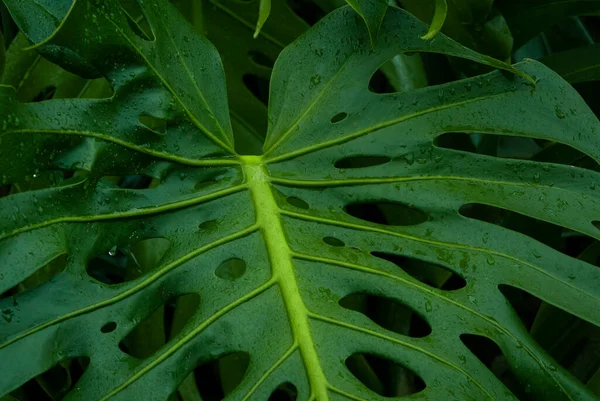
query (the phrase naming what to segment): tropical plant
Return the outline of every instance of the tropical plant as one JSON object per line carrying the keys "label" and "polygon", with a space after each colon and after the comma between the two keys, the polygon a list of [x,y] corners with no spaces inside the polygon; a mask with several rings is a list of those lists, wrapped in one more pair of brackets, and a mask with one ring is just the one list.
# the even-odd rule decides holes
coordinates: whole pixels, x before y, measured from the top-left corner
{"label": "tropical plant", "polygon": [[[312,400],[495,400],[592,401],[600,395],[600,199],[599,195],[600,123],[596,115],[598,95],[583,88],[600,77],[598,50],[586,17],[600,10],[597,2],[466,0],[386,3],[375,0],[321,1],[310,3],[162,0],[4,0],[2,32],[9,50],[1,45],[0,135],[0,400]],[[555,34],[565,28],[584,42]]]}

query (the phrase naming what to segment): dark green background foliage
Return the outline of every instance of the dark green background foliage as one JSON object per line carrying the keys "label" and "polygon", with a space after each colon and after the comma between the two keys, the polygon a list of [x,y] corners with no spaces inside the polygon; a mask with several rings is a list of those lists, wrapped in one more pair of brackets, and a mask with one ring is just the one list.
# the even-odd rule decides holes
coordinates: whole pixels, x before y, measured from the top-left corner
{"label": "dark green background foliage", "polygon": [[188,401],[245,400],[293,401],[450,400],[592,401],[600,398],[600,196],[600,0],[196,0],[2,0],[0,48],[0,401],[149,400]]}

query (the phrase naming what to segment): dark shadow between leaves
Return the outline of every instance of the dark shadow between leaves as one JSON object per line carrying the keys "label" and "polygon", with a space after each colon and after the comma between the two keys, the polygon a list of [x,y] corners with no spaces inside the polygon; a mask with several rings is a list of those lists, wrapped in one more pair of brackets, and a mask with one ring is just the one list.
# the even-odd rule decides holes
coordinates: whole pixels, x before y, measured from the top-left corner
{"label": "dark shadow between leaves", "polygon": [[384,397],[403,397],[418,393],[425,389],[426,385],[418,375],[406,367],[396,362],[381,356],[364,353],[356,353],[346,359],[345,363],[350,372],[364,385],[372,391]]}
{"label": "dark shadow between leaves", "polygon": [[[18,284],[0,294],[0,300],[11,296],[15,296],[23,292],[32,290],[52,281],[57,276],[66,270],[68,256],[66,253],[58,256],[23,280]],[[6,313],[6,309],[2,314],[5,321],[10,322],[12,314]]]}
{"label": "dark shadow between leaves", "polygon": [[75,357],[60,362],[51,368],[25,383],[16,390],[10,393],[11,399],[22,400],[51,401],[59,401],[64,399],[72,389],[76,387],[77,383],[91,362],[89,357]]}
{"label": "dark shadow between leaves", "polygon": [[531,137],[477,133],[448,132],[437,136],[433,141],[435,146],[442,148],[512,160],[529,160],[567,166],[574,166],[594,171],[600,171],[600,165],[592,158],[569,145]]}
{"label": "dark shadow between leaves", "polygon": [[395,300],[389,298],[363,293],[354,293],[344,297],[338,301],[339,305],[347,309],[361,313],[378,325],[385,329],[399,334],[417,338],[425,337],[430,334],[432,330],[428,323],[415,311],[407,306]]}
{"label": "dark shadow between leaves", "polygon": [[465,334],[461,334],[460,339],[465,346],[493,373],[520,401],[535,401],[525,389],[515,374],[511,371],[506,358],[499,346],[489,338],[477,335]]}
{"label": "dark shadow between leaves", "polygon": [[247,372],[250,361],[250,355],[245,352],[234,352],[219,357],[203,363],[194,370],[193,374],[201,397],[203,401],[220,401],[237,388],[244,378]]}
{"label": "dark shadow between leaves", "polygon": [[90,260],[86,270],[88,275],[102,283],[111,285],[118,284],[130,281],[150,272],[159,266],[160,261],[170,247],[170,241],[164,238],[152,238],[143,240],[130,245],[125,245],[120,247],[115,246]]}
{"label": "dark shadow between leaves", "polygon": [[327,14],[315,1],[309,0],[286,0],[287,4],[292,11],[300,18],[305,21],[308,25],[312,26]]}
{"label": "dark shadow between leaves", "polygon": [[119,343],[119,348],[125,353],[139,359],[144,359],[149,357],[159,350],[170,340],[174,338],[182,331],[186,324],[198,309],[200,302],[200,296],[197,294],[186,294],[171,299],[163,304],[135,326]]}
{"label": "dark shadow between leaves", "polygon": [[258,66],[268,68],[273,68],[274,64],[270,57],[259,51],[256,51],[252,50],[250,51],[249,51],[248,55],[251,61]]}
{"label": "dark shadow between leaves", "polygon": [[461,289],[466,286],[466,282],[464,278],[444,266],[405,256],[384,252],[372,251],[371,255],[376,257],[393,263],[415,279],[426,285],[436,288],[449,291]]}
{"label": "dark shadow between leaves", "polygon": [[[510,210],[495,206],[477,203],[471,203],[463,205],[459,209],[459,214],[465,217],[496,225],[527,236],[552,248],[568,256],[576,258],[587,248],[597,241],[595,239],[585,234],[545,221],[541,220]],[[597,259],[585,261],[598,266]]]}
{"label": "dark shadow between leaves", "polygon": [[385,164],[391,161],[391,157],[384,156],[367,155],[363,156],[352,156],[337,160],[333,166],[339,169],[346,169],[363,168],[381,165]]}
{"label": "dark shadow between leaves", "polygon": [[269,97],[269,80],[254,74],[245,74],[242,79],[244,84],[249,91],[261,102],[266,106],[268,105]]}
{"label": "dark shadow between leaves", "polygon": [[385,201],[374,201],[370,202],[354,203],[344,207],[344,211],[348,214],[359,219],[373,223],[392,226],[408,226],[417,225],[426,222],[428,218],[427,214],[415,208],[405,204]]}
{"label": "dark shadow between leaves", "polygon": [[290,382],[286,382],[279,385],[273,392],[269,397],[268,401],[297,401],[298,392],[296,386]]}

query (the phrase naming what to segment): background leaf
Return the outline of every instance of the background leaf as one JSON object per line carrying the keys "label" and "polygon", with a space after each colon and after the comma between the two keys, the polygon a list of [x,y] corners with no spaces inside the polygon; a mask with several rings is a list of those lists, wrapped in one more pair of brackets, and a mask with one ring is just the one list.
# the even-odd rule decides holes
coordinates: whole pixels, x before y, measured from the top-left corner
{"label": "background leaf", "polygon": [[384,0],[347,0],[347,2],[364,20],[368,28],[371,45],[374,46],[384,17],[387,10],[388,6]]}

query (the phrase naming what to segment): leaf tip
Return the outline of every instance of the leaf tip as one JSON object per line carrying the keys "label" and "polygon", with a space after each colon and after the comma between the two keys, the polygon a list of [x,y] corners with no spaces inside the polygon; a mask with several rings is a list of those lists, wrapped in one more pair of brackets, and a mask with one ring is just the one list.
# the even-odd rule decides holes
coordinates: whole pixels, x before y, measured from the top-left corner
{"label": "leaf tip", "polygon": [[448,9],[447,0],[436,0],[435,10],[432,22],[427,33],[419,38],[423,40],[428,41],[433,39],[441,30],[445,22],[447,15]]}

